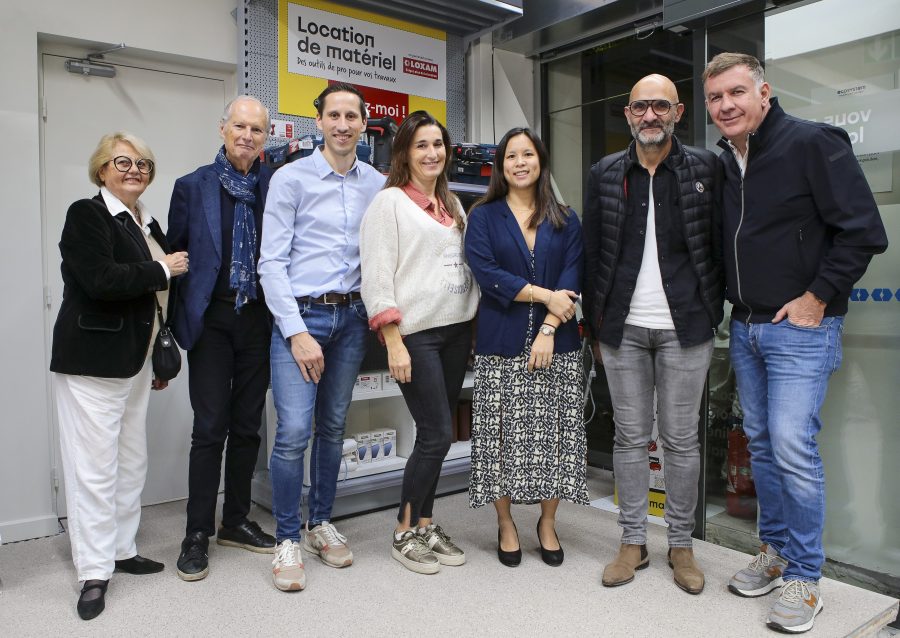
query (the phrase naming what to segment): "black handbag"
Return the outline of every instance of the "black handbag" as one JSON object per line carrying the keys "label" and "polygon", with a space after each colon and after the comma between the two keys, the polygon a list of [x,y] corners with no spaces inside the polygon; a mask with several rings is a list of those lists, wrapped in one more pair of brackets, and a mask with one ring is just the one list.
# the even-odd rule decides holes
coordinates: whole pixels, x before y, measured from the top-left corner
{"label": "black handbag", "polygon": [[177,376],[181,368],[181,356],[180,351],[169,328],[164,321],[159,299],[155,295],[157,314],[159,320],[160,328],[153,345],[152,358],[152,364],[154,377],[167,382]]}

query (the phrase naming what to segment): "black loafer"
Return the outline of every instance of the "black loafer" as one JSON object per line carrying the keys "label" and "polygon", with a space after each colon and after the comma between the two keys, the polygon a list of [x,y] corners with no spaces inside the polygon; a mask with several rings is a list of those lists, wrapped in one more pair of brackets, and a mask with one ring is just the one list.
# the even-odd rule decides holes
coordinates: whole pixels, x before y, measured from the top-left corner
{"label": "black loafer", "polygon": [[[85,582],[77,603],[77,612],[81,619],[86,620],[90,620],[100,615],[105,610],[105,595],[108,585],[109,580],[89,580]],[[85,598],[85,594],[94,590],[100,590],[99,597],[87,600]]]}
{"label": "black loafer", "polygon": [[[537,525],[537,531],[541,552],[542,559],[547,565],[556,567],[562,565],[564,558],[564,552],[560,544],[559,550],[547,550],[542,544],[540,540],[540,518]],[[559,541],[557,535],[557,544]],[[556,535],[555,530],[554,533]]]}
{"label": "black loafer", "polygon": [[203,532],[197,531],[187,535],[181,544],[181,553],[177,561],[177,576],[187,582],[201,580],[209,574],[208,561],[208,538]]}
{"label": "black loafer", "polygon": [[135,554],[133,558],[115,561],[115,570],[135,575],[142,575],[158,573],[164,570],[164,564]]}
{"label": "black loafer", "polygon": [[508,567],[517,567],[521,562],[522,555],[521,546],[519,549],[512,551],[503,551],[500,544],[501,536],[500,530],[498,528],[498,544],[497,553],[499,561],[504,565]]}
{"label": "black loafer", "polygon": [[276,543],[274,537],[264,532],[256,522],[246,520],[239,525],[232,527],[220,526],[217,533],[217,544],[225,546],[237,547],[260,553],[274,553]]}

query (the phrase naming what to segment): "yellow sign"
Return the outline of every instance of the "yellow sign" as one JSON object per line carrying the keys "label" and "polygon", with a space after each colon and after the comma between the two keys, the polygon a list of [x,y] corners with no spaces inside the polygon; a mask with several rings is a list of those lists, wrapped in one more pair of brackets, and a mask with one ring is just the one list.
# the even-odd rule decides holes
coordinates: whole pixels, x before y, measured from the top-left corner
{"label": "yellow sign", "polygon": [[440,121],[446,122],[446,33],[437,30],[320,0],[279,0],[278,110],[282,113],[308,117],[317,116],[313,101],[330,83],[343,82],[356,86],[365,96],[371,118],[390,116],[399,122],[410,112],[421,109],[427,110]]}

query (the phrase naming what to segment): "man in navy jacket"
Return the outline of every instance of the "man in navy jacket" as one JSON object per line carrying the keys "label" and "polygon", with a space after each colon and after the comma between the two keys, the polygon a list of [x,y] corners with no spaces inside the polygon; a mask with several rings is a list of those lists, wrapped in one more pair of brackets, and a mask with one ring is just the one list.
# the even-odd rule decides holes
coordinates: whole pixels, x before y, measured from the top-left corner
{"label": "man in navy jacket", "polygon": [[782,585],[781,594],[769,613],[769,627],[796,634],[810,629],[822,605],[818,584],[824,559],[822,540],[825,507],[824,478],[816,437],[822,425],[819,416],[829,378],[841,363],[841,335],[851,287],[864,273],[873,255],[886,251],[887,237],[874,199],[844,129],[788,116],[771,95],[758,59],[746,54],[722,53],[711,60],[703,76],[707,106],[713,121],[723,134],[721,159],[725,170],[724,205],[724,261],[728,299],[733,303],[730,347],[751,455],[751,463],[760,507],[759,532],[763,544],[757,557],[730,580],[729,589],[740,596],[759,597]]}
{"label": "man in navy jacket", "polygon": [[[190,458],[186,534],[177,564],[177,575],[185,581],[201,580],[208,574],[208,537],[217,534],[217,543],[269,554],[274,550],[274,539],[248,518],[251,481],[259,450],[261,417],[270,377],[269,360],[271,322],[256,272],[265,199],[272,171],[259,163],[259,155],[269,134],[269,111],[253,96],[239,96],[227,106],[219,126],[224,143],[213,163],[175,181],[169,213],[168,241],[179,250],[189,250],[195,267],[179,282],[173,333],[180,346],[188,351],[190,397],[194,418]],[[214,523],[223,452],[227,439],[222,523],[217,532]]]}

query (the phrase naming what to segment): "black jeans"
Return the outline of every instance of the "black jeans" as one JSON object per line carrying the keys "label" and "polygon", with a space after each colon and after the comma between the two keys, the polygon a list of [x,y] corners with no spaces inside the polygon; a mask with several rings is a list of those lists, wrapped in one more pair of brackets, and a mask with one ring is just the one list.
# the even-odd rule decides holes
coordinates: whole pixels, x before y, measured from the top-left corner
{"label": "black jeans", "polygon": [[411,359],[411,382],[399,386],[416,426],[416,438],[413,450],[405,466],[398,521],[402,521],[406,506],[410,505],[411,523],[414,527],[421,517],[431,518],[434,500],[443,462],[451,443],[451,414],[458,400],[466,372],[466,364],[471,348],[471,321],[421,331],[405,337],[404,342]]}
{"label": "black jeans", "polygon": [[233,302],[213,300],[204,315],[204,330],[193,349],[188,352],[190,398],[194,416],[189,472],[186,534],[199,531],[211,536],[215,533],[215,511],[224,449],[227,441],[225,456],[224,501],[222,524],[231,528],[246,519],[250,506],[251,481],[259,451],[261,418],[270,377],[269,354],[272,321],[264,302],[257,302],[243,306],[239,315],[235,312]]}

